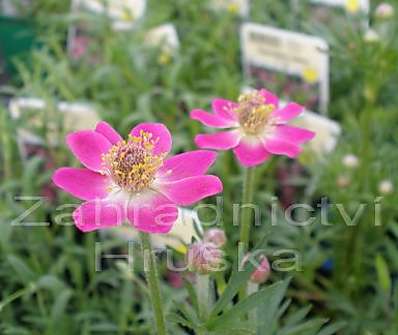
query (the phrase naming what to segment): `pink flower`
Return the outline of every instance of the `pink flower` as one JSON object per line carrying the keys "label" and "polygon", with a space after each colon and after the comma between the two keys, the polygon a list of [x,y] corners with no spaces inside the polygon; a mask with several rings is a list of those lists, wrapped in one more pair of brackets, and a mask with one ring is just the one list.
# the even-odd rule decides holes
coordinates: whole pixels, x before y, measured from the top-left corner
{"label": "pink flower", "polygon": [[287,125],[288,121],[302,113],[303,107],[295,103],[288,103],[284,108],[279,108],[279,101],[277,97],[268,91],[263,89],[241,95],[238,102],[234,102],[223,99],[214,99],[212,103],[213,114],[198,109],[191,112],[191,118],[198,120],[203,124],[210,127],[229,129],[224,131],[208,134],[201,134],[196,136],[195,141],[200,148],[204,148],[224,150],[232,149],[242,165],[247,167],[259,165],[269,158],[271,154],[284,155],[294,159],[301,151],[300,145],[312,139],[315,134],[309,130]]}
{"label": "pink flower", "polygon": [[77,60],[83,57],[87,51],[90,40],[88,37],[84,36],[75,36],[72,41],[71,54],[71,58],[75,60]]}
{"label": "pink flower", "polygon": [[67,136],[67,144],[72,152],[86,168],[63,167],[54,172],[53,181],[60,188],[78,198],[86,201],[74,211],[73,218],[77,227],[84,232],[116,226],[127,220],[138,230],[153,233],[165,233],[169,232],[178,215],[177,205],[190,205],[204,198],[222,192],[222,184],[218,177],[205,174],[210,165],[215,161],[216,156],[212,151],[199,150],[187,152],[166,158],[172,146],[172,138],[167,128],[161,123],[141,123],[132,129],[127,140],[122,140],[121,136],[106,122],[99,122],[95,130],[85,130],[72,133]]}

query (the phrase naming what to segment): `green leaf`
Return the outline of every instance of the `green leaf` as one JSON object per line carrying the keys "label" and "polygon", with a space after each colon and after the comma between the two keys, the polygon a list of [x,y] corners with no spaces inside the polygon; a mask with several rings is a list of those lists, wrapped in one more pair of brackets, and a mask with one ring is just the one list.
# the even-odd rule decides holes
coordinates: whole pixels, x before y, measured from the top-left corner
{"label": "green leaf", "polygon": [[6,258],[11,266],[17,274],[19,279],[24,283],[26,284],[31,282],[35,280],[36,276],[35,274],[24,261],[20,258],[14,255],[10,255]]}
{"label": "green leaf", "polygon": [[391,291],[391,280],[390,273],[388,267],[388,266],[384,258],[379,254],[376,257],[375,261],[375,265],[377,273],[378,281],[380,288],[388,295]]}
{"label": "green leaf", "polygon": [[290,314],[286,319],[285,321],[286,325],[294,325],[302,321],[307,316],[310,311],[312,307],[311,305],[305,307],[300,309],[294,313]]}
{"label": "green leaf", "polygon": [[279,335],[317,335],[320,329],[327,321],[326,319],[314,319],[291,327],[284,327],[281,331],[276,334]]}
{"label": "green leaf", "polygon": [[[281,281],[269,286],[268,286],[253,294],[247,297],[219,316],[215,318],[210,319],[207,323],[207,327],[209,330],[224,329],[227,327],[235,328],[233,327],[237,322],[241,323],[240,317],[254,308],[265,305],[263,303],[269,302],[272,306],[278,301],[280,302],[285,292],[288,282],[289,281]],[[264,314],[262,317],[269,319],[271,318],[266,314],[269,311],[266,309]],[[275,313],[275,308],[271,308],[270,311],[271,313]]]}
{"label": "green leaf", "polygon": [[320,331],[318,335],[331,335],[335,334],[340,330],[346,325],[346,322],[340,321],[342,322],[337,322],[332,324],[325,327]]}
{"label": "green leaf", "polygon": [[273,334],[274,330],[274,326],[276,325],[278,318],[279,308],[284,296],[290,281],[290,279],[286,279],[288,280],[283,281],[281,285],[277,288],[276,292],[272,295],[258,307],[257,320],[257,335],[269,335]]}

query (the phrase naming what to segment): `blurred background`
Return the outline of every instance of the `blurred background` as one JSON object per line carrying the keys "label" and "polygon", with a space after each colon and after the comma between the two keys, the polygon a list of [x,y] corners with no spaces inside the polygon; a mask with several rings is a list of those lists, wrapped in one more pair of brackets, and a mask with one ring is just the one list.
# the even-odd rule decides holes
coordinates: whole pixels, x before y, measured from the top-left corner
{"label": "blurred background", "polygon": [[[103,253],[124,254],[134,234],[127,230],[84,234],[60,221],[70,217],[73,208],[62,206],[78,202],[57,189],[50,181],[55,167],[77,164],[64,145],[65,134],[73,130],[90,128],[104,119],[124,135],[139,121],[156,121],[165,123],[173,133],[173,153],[194,149],[193,137],[204,129],[188,117],[193,107],[210,110],[211,98],[222,97],[233,100],[250,87],[266,87],[286,101],[293,100],[306,106],[308,111],[296,122],[318,133],[296,162],[285,158],[273,158],[257,169],[255,202],[263,207],[261,219],[264,224],[255,228],[255,239],[266,234],[269,259],[281,259],[280,249],[295,250],[300,256],[301,270],[290,273],[274,271],[269,281],[292,277],[285,299],[271,325],[261,334],[316,334],[315,320],[329,320],[334,326],[319,334],[398,335],[398,214],[397,209],[398,75],[397,1],[346,1],[264,0],[240,1],[184,0],[113,1],[107,4],[100,1],[0,0],[0,334],[149,334],[153,331],[149,301],[141,298],[146,294],[139,262],[133,272],[123,259],[101,259],[101,271],[95,271],[99,244]],[[239,228],[232,225],[232,203],[239,203],[241,195],[241,170],[230,152],[221,154],[213,170],[224,182],[222,226],[229,236],[226,252],[233,259]],[[187,274],[168,271],[162,262],[162,287],[168,312],[173,313],[189,296],[182,283]],[[305,226],[286,224],[283,209],[296,202],[312,205],[315,223]],[[270,206],[275,203],[274,196],[278,197],[278,225],[270,227]],[[187,326],[175,321],[170,326],[174,334],[194,334]],[[178,249],[177,261],[184,258],[184,242],[173,243],[162,241],[158,242]],[[213,212],[200,212],[203,220],[211,220]],[[177,233],[189,241],[192,231]],[[328,222],[321,215],[321,208],[326,209]],[[309,213],[296,212],[296,219]]]}

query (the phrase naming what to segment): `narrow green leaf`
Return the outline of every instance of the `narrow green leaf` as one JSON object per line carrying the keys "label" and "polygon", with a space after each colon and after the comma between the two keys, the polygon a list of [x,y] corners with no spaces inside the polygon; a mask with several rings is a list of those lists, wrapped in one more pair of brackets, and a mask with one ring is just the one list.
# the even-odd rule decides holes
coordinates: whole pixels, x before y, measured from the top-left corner
{"label": "narrow green leaf", "polygon": [[379,254],[376,257],[375,261],[375,265],[377,273],[378,281],[380,287],[384,293],[389,294],[391,291],[391,279],[390,274],[387,263],[386,262],[384,258]]}
{"label": "narrow green leaf", "polygon": [[[241,322],[240,317],[254,308],[260,306],[264,306],[265,302],[270,302],[272,306],[277,301],[281,300],[286,289],[288,281],[280,281],[270,286],[266,287],[255,293],[247,297],[225,312],[221,315],[215,318],[210,319],[207,324],[208,329],[212,330],[216,330],[218,328],[225,328],[226,325],[230,325],[232,329],[236,322]],[[275,308],[272,308],[270,312],[275,313]],[[262,317],[266,317],[267,309]]]}

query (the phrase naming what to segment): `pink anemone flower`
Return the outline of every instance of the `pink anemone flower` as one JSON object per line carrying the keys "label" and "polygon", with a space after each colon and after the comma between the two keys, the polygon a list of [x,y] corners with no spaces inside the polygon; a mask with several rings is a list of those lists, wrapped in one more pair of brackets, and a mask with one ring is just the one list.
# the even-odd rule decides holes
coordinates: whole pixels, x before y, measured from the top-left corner
{"label": "pink anemone flower", "polygon": [[279,108],[279,99],[274,94],[264,89],[240,95],[238,103],[223,99],[214,99],[212,103],[213,114],[199,109],[191,111],[191,118],[199,121],[206,126],[228,130],[207,134],[200,134],[196,136],[195,143],[201,148],[224,150],[232,149],[238,160],[243,166],[248,167],[259,165],[269,158],[271,154],[287,156],[294,159],[301,151],[300,145],[312,139],[315,134],[308,130],[288,125],[287,122],[299,115],[305,108],[295,103],[288,103],[284,108]]}
{"label": "pink anemone flower", "polygon": [[78,198],[86,201],[74,211],[73,218],[76,225],[81,231],[86,232],[116,226],[128,220],[137,230],[152,233],[168,233],[178,216],[178,206],[190,205],[206,197],[214,195],[222,191],[222,184],[218,177],[205,174],[216,158],[216,154],[210,151],[200,150],[187,152],[166,158],[172,146],[171,134],[162,123],[141,123],[132,129],[127,140],[123,140],[119,134],[106,122],[100,122],[94,130],[77,131],[68,135],[66,142],[72,152],[86,168],[63,167],[55,171],[52,181],[60,188]]}

